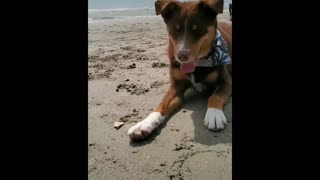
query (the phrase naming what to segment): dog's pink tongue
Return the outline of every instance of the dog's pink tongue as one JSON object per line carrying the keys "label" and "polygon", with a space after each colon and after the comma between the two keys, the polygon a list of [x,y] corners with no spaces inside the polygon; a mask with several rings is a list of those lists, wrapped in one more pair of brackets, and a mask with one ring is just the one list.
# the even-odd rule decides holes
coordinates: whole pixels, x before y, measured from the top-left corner
{"label": "dog's pink tongue", "polygon": [[181,63],[180,67],[180,71],[184,73],[189,73],[194,72],[195,68],[195,63],[193,62],[189,62],[191,63]]}

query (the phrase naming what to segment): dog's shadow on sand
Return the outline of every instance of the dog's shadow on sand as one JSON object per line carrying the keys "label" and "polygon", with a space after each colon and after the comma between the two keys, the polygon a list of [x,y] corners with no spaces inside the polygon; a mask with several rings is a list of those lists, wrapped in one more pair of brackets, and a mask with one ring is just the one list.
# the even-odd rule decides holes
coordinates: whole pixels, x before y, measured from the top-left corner
{"label": "dog's shadow on sand", "polygon": [[223,130],[218,132],[214,132],[207,129],[207,128],[204,124],[204,120],[206,113],[207,109],[208,99],[210,96],[209,94],[205,95],[197,93],[194,89],[189,89],[185,95],[185,104],[181,108],[192,111],[191,118],[193,122],[194,126],[194,141],[201,144],[210,145],[214,145],[220,143],[232,143],[232,96],[228,101],[224,107],[223,110],[228,122],[226,128]]}
{"label": "dog's shadow on sand", "polygon": [[223,130],[218,132],[214,132],[207,129],[204,125],[204,119],[206,112],[209,95],[200,94],[191,88],[185,94],[185,98],[184,103],[181,108],[177,110],[167,118],[167,120],[156,129],[152,133],[147,139],[140,141],[130,142],[130,146],[136,147],[146,145],[152,143],[158,135],[160,135],[162,130],[167,124],[170,120],[172,116],[184,109],[192,111],[191,118],[193,122],[194,126],[194,141],[201,144],[208,145],[213,145],[221,143],[232,143],[232,97],[231,97],[226,105],[225,105],[223,110],[228,121],[227,127]]}

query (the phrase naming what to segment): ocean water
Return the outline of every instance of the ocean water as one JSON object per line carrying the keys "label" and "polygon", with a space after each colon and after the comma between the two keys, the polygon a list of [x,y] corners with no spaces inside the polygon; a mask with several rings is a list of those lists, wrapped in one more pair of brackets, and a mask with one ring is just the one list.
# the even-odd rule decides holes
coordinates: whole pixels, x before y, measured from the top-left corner
{"label": "ocean water", "polygon": [[[119,19],[132,17],[136,17],[155,16],[155,12],[154,5],[155,0],[89,0],[88,5],[89,9],[88,10],[88,22],[92,21],[108,19]],[[224,9],[228,11],[228,7],[229,3],[233,0],[225,0],[224,3]]]}
{"label": "ocean water", "polygon": [[88,12],[88,20],[90,21],[108,19],[116,19],[120,18],[137,17],[151,16],[155,16],[155,9],[153,8],[116,8],[114,9],[89,9]]}

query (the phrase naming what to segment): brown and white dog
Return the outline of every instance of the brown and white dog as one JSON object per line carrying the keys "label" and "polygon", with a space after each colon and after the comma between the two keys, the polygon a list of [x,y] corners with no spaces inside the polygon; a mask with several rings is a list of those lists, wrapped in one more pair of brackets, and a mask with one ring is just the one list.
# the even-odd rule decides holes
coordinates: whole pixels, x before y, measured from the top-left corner
{"label": "brown and white dog", "polygon": [[[209,53],[219,31],[224,40],[231,60],[232,56],[232,45],[231,47],[232,35],[231,24],[227,23],[217,23],[217,15],[223,12],[223,0],[188,0],[156,0],[155,5],[156,15],[161,14],[167,27],[169,42],[168,54],[170,62],[170,86],[162,101],[147,118],[141,121],[127,131],[131,140],[140,140],[145,138],[164,121],[166,117],[179,107],[182,103],[184,94],[187,88],[193,86],[200,91],[205,87],[212,93],[208,100],[208,108],[204,120],[204,124],[208,129],[216,131],[224,129],[227,123],[226,118],[222,110],[224,105],[232,93],[232,78],[231,80],[232,71],[231,64],[219,64],[212,67],[201,67],[197,66],[201,58],[206,57]],[[206,86],[199,86],[201,84]]]}

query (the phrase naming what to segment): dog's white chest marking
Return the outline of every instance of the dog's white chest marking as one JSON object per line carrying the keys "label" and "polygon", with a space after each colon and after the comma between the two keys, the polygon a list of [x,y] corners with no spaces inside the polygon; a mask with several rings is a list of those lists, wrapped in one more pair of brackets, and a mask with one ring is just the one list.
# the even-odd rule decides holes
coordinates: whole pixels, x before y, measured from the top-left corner
{"label": "dog's white chest marking", "polygon": [[192,85],[197,91],[202,92],[205,90],[205,85],[202,83],[201,82],[197,83],[195,82],[195,78],[193,72],[190,76],[190,79],[189,79]]}

